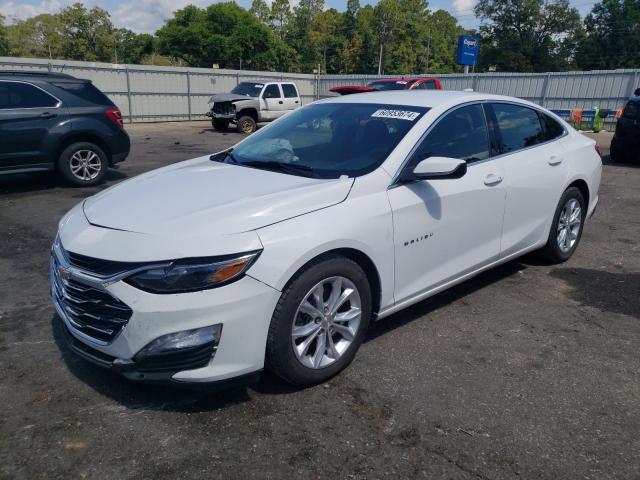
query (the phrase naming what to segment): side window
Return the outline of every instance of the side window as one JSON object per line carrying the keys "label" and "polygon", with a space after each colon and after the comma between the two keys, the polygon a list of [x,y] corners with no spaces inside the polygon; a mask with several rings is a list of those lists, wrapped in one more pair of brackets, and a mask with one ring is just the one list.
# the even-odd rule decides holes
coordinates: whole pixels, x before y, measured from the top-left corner
{"label": "side window", "polygon": [[414,153],[410,163],[415,164],[424,159],[434,156],[440,156],[461,159],[471,162],[485,159],[489,157],[489,144],[487,127],[483,110],[481,105],[477,104],[459,108],[449,113],[436,124]]}
{"label": "side window", "polygon": [[538,112],[544,127],[544,140],[549,141],[559,137],[563,135],[564,129],[561,124],[554,119],[548,115],[543,113]]}
{"label": "side window", "polygon": [[428,80],[421,83],[418,88],[421,89],[428,90],[432,90],[436,89],[436,85],[434,80]]}
{"label": "side window", "polygon": [[60,103],[56,99],[38,88],[28,84],[17,82],[0,82],[0,109],[40,108],[55,107]]}
{"label": "side window", "polygon": [[281,98],[280,92],[279,88],[277,84],[269,84],[265,89],[263,94],[263,98]]}
{"label": "side window", "polygon": [[296,88],[293,84],[282,84],[282,88],[284,95],[285,98],[294,98],[298,97],[298,94]]}
{"label": "side window", "polygon": [[545,137],[540,120],[536,111],[527,107],[511,104],[496,103],[492,105],[496,118],[502,142],[500,152],[505,153],[516,151],[534,145],[543,141]]}

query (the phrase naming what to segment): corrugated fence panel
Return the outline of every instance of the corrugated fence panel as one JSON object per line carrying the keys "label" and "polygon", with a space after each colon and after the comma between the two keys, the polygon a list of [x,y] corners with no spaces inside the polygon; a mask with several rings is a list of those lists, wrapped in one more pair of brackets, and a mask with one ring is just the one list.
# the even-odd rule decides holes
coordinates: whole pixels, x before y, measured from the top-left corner
{"label": "corrugated fence panel", "polygon": [[[212,94],[228,92],[240,82],[291,81],[297,85],[303,104],[334,95],[328,89],[341,85],[364,85],[383,76],[354,74],[350,75],[324,75],[195,68],[164,67],[55,60],[0,57],[0,70],[50,71],[67,73],[77,77],[90,79],[118,105],[127,121],[158,121],[202,119],[209,107],[208,100]],[[513,96],[533,101],[551,109],[591,109],[595,106],[610,109],[621,108],[626,100],[640,84],[640,69],[607,71],[539,73],[534,74],[512,73],[454,74],[437,75],[446,90],[461,90],[470,88],[474,91]],[[404,77],[429,76],[434,74],[411,74]]]}

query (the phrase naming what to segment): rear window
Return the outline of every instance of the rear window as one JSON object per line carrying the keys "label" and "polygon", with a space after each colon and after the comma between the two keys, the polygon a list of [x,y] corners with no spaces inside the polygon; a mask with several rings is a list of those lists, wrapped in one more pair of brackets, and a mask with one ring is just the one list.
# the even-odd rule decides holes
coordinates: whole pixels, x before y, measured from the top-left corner
{"label": "rear window", "polygon": [[64,90],[90,103],[107,106],[112,106],[113,102],[104,94],[92,84],[89,82],[61,82],[59,83],[54,83],[55,86]]}

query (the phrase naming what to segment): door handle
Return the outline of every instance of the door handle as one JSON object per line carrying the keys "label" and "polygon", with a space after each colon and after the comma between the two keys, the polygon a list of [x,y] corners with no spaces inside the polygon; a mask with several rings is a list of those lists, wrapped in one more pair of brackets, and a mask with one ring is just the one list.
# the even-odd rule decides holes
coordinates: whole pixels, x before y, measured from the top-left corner
{"label": "door handle", "polygon": [[48,119],[49,118],[53,118],[57,115],[50,112],[44,112],[39,116],[42,118]]}
{"label": "door handle", "polygon": [[281,100],[277,103],[282,104],[283,104],[283,101]]}
{"label": "door handle", "polygon": [[300,102],[297,100],[294,102],[297,104]]}
{"label": "door handle", "polygon": [[491,174],[487,174],[484,178],[484,184],[487,185],[492,185],[499,184],[503,179],[501,175],[490,173]]}
{"label": "door handle", "polygon": [[555,155],[551,155],[548,160],[548,164],[553,166],[554,165],[558,165],[562,163],[563,159],[562,157]]}

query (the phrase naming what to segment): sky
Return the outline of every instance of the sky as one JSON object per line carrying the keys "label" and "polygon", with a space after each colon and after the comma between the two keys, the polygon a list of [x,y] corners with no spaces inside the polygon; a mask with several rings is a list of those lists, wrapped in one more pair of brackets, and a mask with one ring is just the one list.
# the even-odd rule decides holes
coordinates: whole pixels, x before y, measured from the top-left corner
{"label": "sky", "polygon": [[[189,4],[193,4],[202,7],[216,2],[214,0],[80,0],[88,7],[99,6],[109,12],[115,26],[122,28],[127,28],[139,33],[152,33],[168,19],[172,16],[172,12]],[[0,0],[0,13],[9,19],[24,19],[42,13],[56,13],[61,9],[79,0]],[[476,0],[431,0],[428,7],[432,10],[444,9],[457,17],[461,25],[466,28],[478,28],[478,22],[473,14],[473,10]],[[583,16],[590,12],[595,0],[570,0],[571,4],[577,8]],[[333,7],[341,11],[345,10],[347,0],[325,0],[325,5],[329,8]],[[236,0],[242,7],[249,8],[252,0]],[[377,0],[361,0],[362,4],[376,4]]]}

